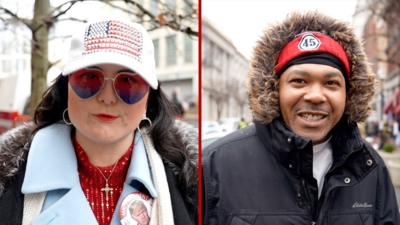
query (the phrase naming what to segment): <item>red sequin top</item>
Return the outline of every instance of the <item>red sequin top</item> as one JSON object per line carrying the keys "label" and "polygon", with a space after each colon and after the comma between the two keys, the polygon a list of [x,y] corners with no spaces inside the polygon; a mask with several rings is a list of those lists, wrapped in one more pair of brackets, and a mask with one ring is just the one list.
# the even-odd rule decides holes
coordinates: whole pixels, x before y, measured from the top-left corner
{"label": "red sequin top", "polygon": [[[99,224],[100,225],[109,225],[116,207],[119,198],[123,188],[130,162],[131,157],[133,150],[133,142],[125,154],[117,161],[117,165],[113,165],[106,167],[96,167],[90,162],[87,155],[81,146],[74,137],[73,142],[78,161],[78,169],[81,186],[84,193],[88,201]],[[106,196],[106,181],[104,177],[108,178],[108,185],[111,189]],[[99,170],[104,174],[102,175]]]}

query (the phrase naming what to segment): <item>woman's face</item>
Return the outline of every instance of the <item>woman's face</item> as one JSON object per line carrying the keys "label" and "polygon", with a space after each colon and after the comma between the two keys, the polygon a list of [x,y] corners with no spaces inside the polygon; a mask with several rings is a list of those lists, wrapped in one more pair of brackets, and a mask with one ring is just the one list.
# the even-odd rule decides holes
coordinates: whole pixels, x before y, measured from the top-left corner
{"label": "woman's face", "polygon": [[[69,117],[72,123],[77,130],[77,134],[94,143],[101,144],[108,144],[117,142],[126,138],[130,138],[134,131],[138,126],[145,113],[148,96],[148,88],[143,98],[133,104],[127,104],[119,98],[114,90],[112,80],[105,80],[105,83],[95,96],[85,99],[79,97],[71,86],[71,79],[68,86],[68,111]],[[101,71],[106,78],[114,78],[118,73],[130,71],[124,67],[110,64],[101,64],[91,68]]]}

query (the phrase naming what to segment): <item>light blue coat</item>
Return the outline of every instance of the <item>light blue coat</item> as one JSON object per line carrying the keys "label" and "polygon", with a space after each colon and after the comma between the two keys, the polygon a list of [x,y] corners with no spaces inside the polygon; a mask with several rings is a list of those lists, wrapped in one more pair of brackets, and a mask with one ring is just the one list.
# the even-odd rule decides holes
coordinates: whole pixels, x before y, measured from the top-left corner
{"label": "light blue coat", "polygon": [[[25,194],[43,192],[48,192],[41,213],[33,220],[32,225],[45,225],[49,224],[60,225],[94,225],[98,224],[90,206],[81,188],[78,174],[77,161],[71,140],[71,128],[63,124],[54,124],[38,131],[32,142],[28,158],[26,172],[21,192]],[[152,181],[151,170],[149,166],[146,151],[140,134],[135,135],[135,144],[131,162],[128,171],[124,186],[112,219],[111,225],[121,225],[118,214],[121,202],[128,194],[137,191],[132,185],[132,181],[138,181],[145,186],[153,198],[157,198],[157,192]]]}

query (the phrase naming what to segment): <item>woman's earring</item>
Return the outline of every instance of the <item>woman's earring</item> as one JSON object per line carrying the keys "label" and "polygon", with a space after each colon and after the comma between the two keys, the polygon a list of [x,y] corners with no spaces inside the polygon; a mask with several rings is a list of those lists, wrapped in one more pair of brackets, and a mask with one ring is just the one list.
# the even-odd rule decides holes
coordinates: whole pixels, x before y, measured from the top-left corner
{"label": "woman's earring", "polygon": [[143,121],[145,121],[149,123],[149,126],[152,126],[152,122],[146,115],[146,113],[144,113],[143,117],[140,122],[138,128],[139,133],[142,134],[141,130],[140,129],[140,123],[141,125]]}
{"label": "woman's earring", "polygon": [[141,121],[142,122],[143,121],[147,121],[149,124],[149,126],[152,126],[152,122],[146,115],[146,114],[145,112]]}
{"label": "woman's earring", "polygon": [[63,120],[66,125],[72,125],[71,121],[68,119],[67,121],[66,117],[66,113],[68,113],[68,108],[66,108],[63,112],[62,116]]}

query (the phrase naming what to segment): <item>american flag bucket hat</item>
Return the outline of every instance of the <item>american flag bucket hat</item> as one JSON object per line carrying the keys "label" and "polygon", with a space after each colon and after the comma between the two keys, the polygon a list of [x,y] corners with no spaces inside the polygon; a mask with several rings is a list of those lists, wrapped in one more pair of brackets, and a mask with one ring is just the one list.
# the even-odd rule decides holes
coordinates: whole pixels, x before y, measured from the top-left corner
{"label": "american flag bucket hat", "polygon": [[135,23],[128,23],[117,20],[105,20],[103,21],[88,23],[74,35],[71,41],[71,45],[69,55],[62,73],[64,77],[78,70],[88,67],[100,64],[114,64],[122,66],[132,70],[141,75],[153,89],[157,89],[158,83],[155,70],[154,47],[151,39],[148,33],[142,25]]}

